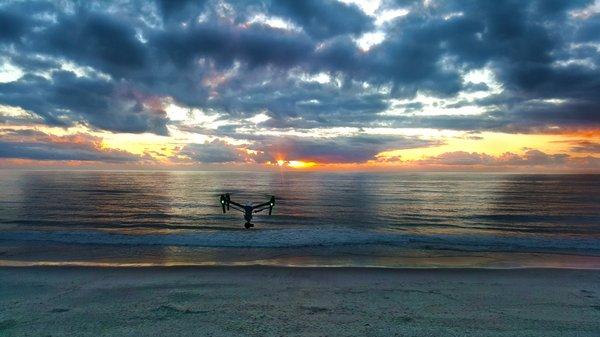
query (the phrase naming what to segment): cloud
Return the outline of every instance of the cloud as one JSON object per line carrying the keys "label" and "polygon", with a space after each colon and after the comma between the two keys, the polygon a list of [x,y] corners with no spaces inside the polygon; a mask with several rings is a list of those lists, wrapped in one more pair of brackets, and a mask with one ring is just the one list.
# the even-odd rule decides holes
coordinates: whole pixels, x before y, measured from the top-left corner
{"label": "cloud", "polygon": [[355,5],[347,4],[333,0],[308,0],[304,1],[284,0],[277,0],[273,2],[268,11],[272,14],[288,18],[301,27],[311,35],[317,38],[329,38],[333,36],[344,34],[352,34],[357,35],[374,27],[372,20]]}
{"label": "cloud", "polygon": [[[103,70],[118,78],[127,76],[132,72],[141,69],[145,66],[146,54],[142,42],[135,37],[135,30],[129,23],[116,17],[100,13],[89,12],[81,7],[72,15],[59,15],[60,20],[58,24],[50,25],[33,41],[26,41],[24,46],[32,51],[40,50],[52,55]],[[36,42],[34,47],[30,42]]]}
{"label": "cloud", "polygon": [[9,11],[4,10],[0,10],[0,41],[15,41],[26,31],[27,21],[24,16],[19,13],[13,13]]}
{"label": "cloud", "polygon": [[220,140],[213,140],[213,141],[200,144],[186,144],[178,154],[189,158],[194,161],[202,163],[219,163],[242,162],[246,161],[243,151],[230,144]]}
{"label": "cloud", "polygon": [[194,161],[204,163],[249,162],[259,163],[272,162],[279,160],[296,160],[317,162],[322,164],[331,163],[362,163],[375,159],[376,155],[383,151],[424,147],[437,145],[441,142],[424,140],[414,137],[388,136],[361,134],[350,136],[328,137],[314,137],[259,135],[248,134],[244,135],[237,135],[233,134],[249,142],[249,143],[236,146],[222,140],[217,139],[200,144],[188,144],[179,151],[178,155],[186,157]]}
{"label": "cloud", "polygon": [[384,151],[432,146],[440,144],[438,142],[406,137],[393,136],[365,135],[344,136],[328,138],[306,137],[258,137],[249,148],[260,153],[254,158],[259,162],[269,161],[273,162],[281,159],[292,160],[312,161],[320,163],[360,163],[375,159],[376,155]]}
{"label": "cloud", "polygon": [[567,154],[548,154],[535,149],[528,149],[522,155],[508,152],[495,156],[483,153],[460,151],[448,152],[435,156],[420,160],[415,161],[416,164],[427,166],[431,165],[450,166],[470,166],[493,167],[529,167],[538,166],[551,168],[552,167],[570,167],[591,168],[596,169],[600,168],[600,158],[590,157],[572,157]]}
{"label": "cloud", "polygon": [[[230,128],[208,131],[217,137],[226,136],[249,142],[248,148],[272,159],[278,151],[308,160],[359,162],[371,159],[380,151],[408,146],[430,146],[427,142],[405,138],[347,136],[334,139],[279,137],[255,139],[244,134],[232,135],[258,113],[270,117],[255,128],[267,132],[347,127],[422,128],[519,133],[556,133],[600,129],[600,56],[598,52],[599,14],[573,15],[589,6],[591,1],[385,1],[372,17],[355,5],[337,1],[247,1],[225,0],[185,1],[141,1],[97,2],[7,1],[0,4],[0,66],[6,62],[24,74],[12,82],[0,83],[0,105],[23,109],[40,118],[47,125],[66,127],[77,125],[119,133],[168,135],[183,124],[170,120],[164,106],[169,102],[215,114]],[[247,160],[236,156],[237,150],[220,143],[187,145],[185,154],[195,160],[210,162]],[[356,41],[376,33],[382,40],[363,50]],[[377,21],[378,14],[403,8],[405,14],[391,20]],[[452,160],[483,162],[497,159],[463,155]],[[476,113],[466,114],[443,112],[472,106]],[[489,73],[485,79],[466,79],[473,72]],[[0,116],[7,123],[18,123],[18,119]],[[442,111],[434,115],[427,110]]]}
{"label": "cloud", "polygon": [[[189,106],[222,110],[234,114],[266,110],[280,118],[272,120],[272,128],[293,126],[302,127],[321,120],[334,125],[348,125],[343,112],[353,106],[353,97],[369,98],[370,108],[356,110],[360,121],[373,124],[387,122],[376,113],[386,111],[392,97],[413,97],[418,91],[446,98],[474,88],[461,77],[466,70],[490,66],[506,91],[492,104],[480,100],[476,104],[489,107],[487,114],[497,116],[498,122],[480,124],[481,116],[467,117],[447,123],[418,118],[404,123],[416,126],[528,131],[555,125],[580,126],[590,122],[597,123],[599,77],[597,71],[598,53],[581,51],[586,46],[572,47],[570,36],[578,32],[579,45],[591,40],[596,18],[577,20],[568,15],[568,11],[587,6],[587,1],[482,2],[476,1],[449,1],[428,8],[421,2],[387,3],[390,8],[407,7],[407,15],[384,24],[385,40],[367,51],[360,50],[354,41],[356,36],[374,29],[374,20],[354,6],[335,1],[195,2],[158,2],[144,6],[134,1],[121,5],[74,3],[64,9],[49,3],[36,6],[15,2],[4,5],[1,14],[13,23],[7,31],[4,50],[14,63],[32,71],[52,72],[65,60],[110,76],[107,86],[116,87],[126,86],[147,96],[170,97]],[[164,134],[168,119],[158,118],[147,124],[141,123],[136,109],[118,112],[126,116],[104,124],[84,107],[76,106],[64,112],[64,120],[82,121],[103,129],[120,132],[152,132]],[[327,72],[339,82],[319,85],[328,97],[292,76],[299,71],[310,74]],[[53,94],[67,77],[52,76],[52,82],[41,88],[27,75],[19,84],[19,91]],[[282,29],[250,20],[258,14],[289,20],[301,30]],[[53,111],[64,107],[45,106],[41,101],[28,107],[54,124],[60,123]],[[0,89],[2,102],[25,107],[23,102],[6,95],[8,87]],[[210,80],[232,70],[237,70],[217,86]],[[32,65],[31,55],[39,55],[47,64]],[[27,25],[25,17],[36,18]]]}
{"label": "cloud", "polygon": [[489,155],[482,153],[471,153],[464,151],[456,151],[454,152],[448,152],[432,157],[425,159],[419,161],[420,164],[430,164],[453,165],[488,165],[494,162],[495,158]]}
{"label": "cloud", "polygon": [[[256,85],[261,82],[260,78],[245,81],[232,91],[228,91],[213,100],[213,104],[217,105],[232,116],[250,116],[264,111],[271,119],[264,123],[264,127],[275,128],[309,128],[333,126],[366,126],[373,121],[373,116],[388,108],[389,104],[385,101],[383,95],[373,90],[365,90],[358,86],[347,88],[345,93],[341,94],[337,88],[319,83],[307,83],[295,78],[282,77],[271,81],[266,85]],[[279,88],[287,88],[290,90],[283,91]]]}
{"label": "cloud", "polygon": [[63,126],[69,126],[81,122],[96,128],[118,132],[141,133],[150,131],[162,135],[168,134],[166,127],[166,113],[159,107],[148,105],[151,100],[143,95],[111,81],[99,78],[77,77],[73,72],[55,71],[50,79],[33,75],[27,75],[17,82],[0,83],[0,99],[4,104],[21,107],[26,110],[34,112],[45,120],[48,125]]}
{"label": "cloud", "polygon": [[572,146],[570,150],[577,153],[592,153],[596,154],[600,153],[600,143],[596,142],[588,141],[574,141],[570,142]]}
{"label": "cloud", "polygon": [[143,158],[124,151],[109,149],[102,148],[102,139],[84,134],[77,134],[65,136],[56,136],[33,130],[17,130],[3,129],[0,134],[0,158],[13,158],[39,160],[66,161],[97,161],[114,163],[133,162],[141,160]]}

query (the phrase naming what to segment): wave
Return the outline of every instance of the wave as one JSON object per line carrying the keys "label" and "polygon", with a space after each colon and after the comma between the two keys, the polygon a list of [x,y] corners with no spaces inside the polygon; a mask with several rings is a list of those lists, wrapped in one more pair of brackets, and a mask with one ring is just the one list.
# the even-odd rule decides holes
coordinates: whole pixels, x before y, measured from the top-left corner
{"label": "wave", "polygon": [[285,229],[233,230],[225,231],[219,230],[185,231],[163,234],[128,234],[93,231],[70,232],[64,231],[8,231],[0,233],[0,240],[25,241],[45,241],[69,244],[149,246],[177,246],[227,248],[272,248],[331,247],[347,245],[383,245],[407,249],[512,252],[562,252],[585,253],[591,255],[600,255],[600,240],[596,238],[583,238],[554,236],[542,237],[525,237],[482,235],[423,235],[393,231],[385,231],[345,228],[291,228]]}

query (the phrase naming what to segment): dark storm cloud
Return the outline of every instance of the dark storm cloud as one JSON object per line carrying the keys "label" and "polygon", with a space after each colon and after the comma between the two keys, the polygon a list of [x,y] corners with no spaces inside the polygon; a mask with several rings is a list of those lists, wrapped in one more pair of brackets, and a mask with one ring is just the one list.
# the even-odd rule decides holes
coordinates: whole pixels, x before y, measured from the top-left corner
{"label": "dark storm cloud", "polygon": [[[218,106],[232,116],[248,116],[264,111],[271,119],[264,123],[264,126],[274,128],[286,128],[290,127],[305,128],[340,126],[366,126],[375,119],[377,113],[386,109],[389,105],[384,99],[384,95],[372,90],[366,90],[358,86],[348,86],[343,94],[335,88],[315,82],[309,83],[283,77],[273,79],[269,84],[262,84],[259,78],[252,81],[247,81],[231,84],[231,89],[223,92],[221,96],[214,99],[212,103]],[[282,92],[282,87],[291,89]],[[239,93],[244,91],[245,95],[240,97]]]}
{"label": "dark storm cloud", "polygon": [[81,10],[73,15],[61,15],[59,24],[49,25],[47,29],[40,33],[38,39],[34,40],[36,45],[27,45],[33,52],[40,50],[52,55],[90,66],[109,73],[118,78],[127,77],[130,73],[143,68],[145,64],[146,52],[142,43],[135,36],[135,31],[129,22],[124,22],[117,17]]}
{"label": "dark storm cloud", "polygon": [[161,110],[146,106],[143,98],[125,88],[121,88],[114,82],[97,78],[77,77],[72,72],[55,71],[50,79],[34,75],[26,75],[18,81],[0,84],[0,100],[5,104],[21,107],[35,112],[43,118],[50,125],[64,126],[71,125],[73,121],[80,120],[87,122],[90,126],[113,131],[137,133],[152,131],[158,134],[167,134],[165,113]]}
{"label": "dark storm cloud", "polygon": [[312,42],[307,35],[296,33],[285,33],[266,26],[256,24],[244,29],[216,24],[209,22],[201,24],[196,24],[191,27],[175,29],[168,31],[156,32],[150,36],[151,42],[157,53],[166,56],[165,61],[171,62],[181,67],[185,67],[202,57],[210,57],[220,68],[230,66],[234,60],[243,60],[250,68],[268,65],[287,68],[295,65],[304,60],[310,55],[310,51],[313,47]]}
{"label": "dark storm cloud", "polygon": [[114,150],[105,150],[101,148],[101,139],[99,138],[81,134],[66,136],[54,136],[46,134],[42,132],[30,130],[3,130],[0,134],[0,158],[12,158],[38,160],[61,160],[119,162],[131,162],[140,160],[143,158],[124,151]]}
{"label": "dark storm cloud", "polygon": [[200,0],[157,0],[157,6],[165,21],[176,20],[189,19],[192,13],[197,15],[204,7],[206,1]]}
{"label": "dark storm cloud", "polygon": [[25,18],[19,13],[13,13],[6,11],[0,10],[0,41],[12,41],[18,39],[25,31],[27,27],[27,23]]}
{"label": "dark storm cloud", "polygon": [[276,0],[271,2],[270,12],[278,16],[288,18],[301,27],[311,35],[317,38],[326,38],[342,34],[358,34],[373,27],[372,19],[367,16],[357,6],[345,4],[334,0],[308,0],[304,1],[286,0]]}
{"label": "dark storm cloud", "polygon": [[400,128],[417,128],[421,127],[439,129],[462,130],[478,131],[506,129],[510,122],[503,113],[495,112],[478,116],[473,116],[469,115],[463,116],[442,115],[438,116],[425,116],[421,117],[405,116],[393,117],[388,120],[390,126]]}
{"label": "dark storm cloud", "polygon": [[592,41],[600,41],[600,36],[598,33],[600,30],[600,14],[596,14],[585,20],[585,24],[581,25],[578,29],[576,33],[577,41],[583,42]]}
{"label": "dark storm cloud", "polygon": [[[306,0],[302,1],[288,0],[269,0],[263,1],[249,0],[234,0],[226,2],[234,11],[228,11],[228,19],[232,20],[237,23],[244,22],[260,14],[281,18],[301,28],[308,34],[318,39],[324,39],[343,34],[357,35],[373,28],[372,18],[365,14],[355,5],[347,4],[334,0]],[[158,6],[165,22],[178,24],[183,21],[194,20],[202,11],[214,12],[224,8],[223,3],[207,1],[193,1],[187,0],[177,1],[159,0]],[[207,3],[214,6],[206,6]]]}
{"label": "dark storm cloud", "polygon": [[[595,46],[600,32],[598,15],[572,16],[570,11],[583,10],[591,1],[432,1],[428,6],[422,1],[385,1],[387,9],[405,8],[409,13],[375,28],[375,20],[354,6],[335,1],[163,1],[149,2],[132,0],[120,2],[66,2],[60,6],[51,1],[7,2],[0,5],[0,50],[4,59],[21,68],[25,75],[15,82],[0,84],[0,104],[22,107],[38,115],[51,125],[86,124],[96,128],[119,132],[167,134],[168,119],[159,102],[168,97],[183,105],[223,113],[225,119],[242,120],[263,111],[271,118],[261,126],[273,129],[321,128],[343,126],[367,127],[372,126],[422,127],[478,131],[487,130],[522,132],[599,127],[600,56]],[[449,99],[460,93],[490,89],[485,83],[464,83],[463,73],[486,66],[492,71],[504,90],[501,94],[470,102],[487,110],[481,116],[422,116],[415,115],[387,116],[378,114],[389,108],[391,98],[412,98],[418,92]],[[366,51],[357,46],[355,39],[376,29],[385,32],[385,40]],[[255,17],[280,19],[293,25],[290,29],[273,27]],[[369,156],[355,155],[341,146],[339,161],[360,160]],[[309,82],[301,77],[319,74],[327,74],[332,80],[328,83]],[[87,74],[79,77],[62,67],[66,62],[88,70]],[[406,104],[407,112],[420,112],[420,103]],[[298,154],[309,154],[301,148],[321,151],[308,143],[298,147]]]}
{"label": "dark storm cloud", "polygon": [[[597,115],[589,112],[598,110],[600,103],[595,93],[600,89],[600,74],[597,66],[600,60],[598,51],[590,52],[584,55],[573,49],[572,42],[584,43],[594,40],[599,32],[595,26],[595,17],[584,19],[572,19],[567,11],[589,5],[592,1],[474,1],[434,2],[433,8],[424,9],[420,2],[401,2],[403,6],[407,5],[413,9],[404,22],[400,22],[395,26],[404,31],[406,26],[413,27],[415,22],[421,25],[412,36],[421,36],[434,46],[425,50],[424,54],[415,54],[426,60],[420,67],[426,67],[429,52],[436,61],[440,54],[431,51],[437,48],[458,66],[471,68],[490,65],[506,91],[505,99],[499,107],[504,109],[508,106],[510,113],[506,115],[505,124],[513,124],[523,131],[532,126],[560,125],[564,122],[570,125],[598,124]],[[532,99],[565,99],[566,103],[545,103],[532,110],[527,102]],[[459,13],[456,17],[446,20],[434,15],[423,15],[421,11],[429,13]],[[573,41],[573,35],[579,31],[580,41]],[[385,42],[380,48],[389,48]],[[535,112],[543,110],[544,116]],[[519,126],[521,119],[525,123]],[[587,31],[596,32],[591,35]]]}

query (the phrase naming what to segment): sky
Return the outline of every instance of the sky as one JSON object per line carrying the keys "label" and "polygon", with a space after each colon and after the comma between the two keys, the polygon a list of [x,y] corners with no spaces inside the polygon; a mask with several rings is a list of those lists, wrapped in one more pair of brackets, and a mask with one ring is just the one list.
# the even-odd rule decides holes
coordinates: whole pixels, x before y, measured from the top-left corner
{"label": "sky", "polygon": [[234,0],[158,1],[0,1],[0,167],[7,168],[334,170],[576,172],[600,172],[600,0],[474,1],[406,0],[360,1],[356,0],[254,1]]}

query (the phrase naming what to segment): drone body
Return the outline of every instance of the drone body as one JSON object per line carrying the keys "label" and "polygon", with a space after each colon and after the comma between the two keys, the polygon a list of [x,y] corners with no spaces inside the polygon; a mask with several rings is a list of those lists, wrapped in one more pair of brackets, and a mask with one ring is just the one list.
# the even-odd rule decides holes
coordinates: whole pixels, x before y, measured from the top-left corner
{"label": "drone body", "polygon": [[267,202],[255,205],[248,203],[245,205],[232,201],[230,197],[229,193],[220,195],[220,201],[222,208],[223,213],[224,213],[231,208],[240,211],[244,213],[244,218],[246,222],[243,226],[247,229],[254,226],[251,222],[253,215],[253,213],[257,213],[267,209],[269,209],[269,215],[272,215],[272,210],[275,204],[275,197],[271,196],[270,200]]}

